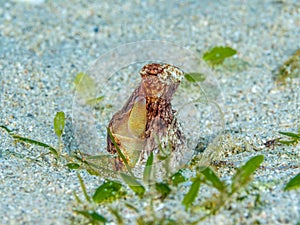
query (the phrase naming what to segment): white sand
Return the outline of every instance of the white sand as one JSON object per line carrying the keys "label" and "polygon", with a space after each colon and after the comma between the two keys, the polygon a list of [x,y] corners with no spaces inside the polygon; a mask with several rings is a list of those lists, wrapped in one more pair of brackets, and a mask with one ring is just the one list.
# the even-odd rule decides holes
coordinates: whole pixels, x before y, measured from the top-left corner
{"label": "white sand", "polygon": [[[53,131],[52,121],[56,112],[62,110],[69,114],[72,110],[72,100],[74,95],[72,81],[78,72],[87,70],[93,61],[108,50],[128,42],[153,39],[174,42],[185,46],[200,56],[209,48],[218,45],[228,45],[238,50],[237,57],[248,64],[245,70],[237,70],[233,68],[216,70],[214,74],[218,79],[224,95],[224,112],[226,116],[226,132],[225,149],[228,156],[221,159],[237,165],[246,161],[249,157],[259,154],[265,155],[264,168],[258,171],[253,183],[254,187],[244,202],[234,202],[214,216],[206,220],[204,224],[252,224],[256,221],[260,224],[295,224],[300,221],[300,191],[283,192],[284,184],[299,172],[300,151],[299,146],[293,147],[277,146],[273,149],[263,147],[263,142],[280,136],[277,131],[297,131],[300,119],[300,79],[294,79],[289,85],[277,87],[273,79],[274,71],[296,50],[300,48],[300,4],[297,0],[273,1],[251,1],[242,4],[238,0],[224,1],[192,1],[181,3],[132,1],[125,3],[121,1],[69,1],[0,1],[0,125],[5,125],[19,134],[57,146],[57,140]],[[80,193],[80,186],[75,172],[67,170],[59,161],[57,166],[51,156],[35,162],[28,160],[48,150],[34,146],[29,146],[19,143],[15,145],[13,139],[4,131],[0,130],[0,224],[69,224],[74,202],[72,191]],[[180,203],[183,193],[179,193],[158,211],[167,215],[189,217],[188,213],[180,212],[183,208]],[[92,192],[101,183],[98,178],[82,173],[88,190]],[[233,170],[225,166],[218,172],[226,181],[231,177]],[[254,198],[259,193],[263,204],[253,208]],[[200,196],[209,196],[207,190],[201,190]],[[100,209],[100,213],[105,213],[105,209]],[[255,146],[260,152],[253,151]]]}

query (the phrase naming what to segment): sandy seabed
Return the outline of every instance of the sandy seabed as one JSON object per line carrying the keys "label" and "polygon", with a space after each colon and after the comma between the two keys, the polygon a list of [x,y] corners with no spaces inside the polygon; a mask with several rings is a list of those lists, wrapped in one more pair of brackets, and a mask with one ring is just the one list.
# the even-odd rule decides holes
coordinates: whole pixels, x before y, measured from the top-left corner
{"label": "sandy seabed", "polygon": [[[258,169],[253,182],[257,188],[254,193],[259,194],[262,204],[258,207],[253,206],[255,195],[242,202],[233,203],[215,216],[209,218],[202,224],[297,224],[300,220],[300,190],[284,192],[283,188],[292,177],[299,173],[300,155],[299,146],[283,146],[265,147],[264,143],[280,136],[277,131],[288,131],[295,132],[300,125],[300,78],[293,79],[285,85],[278,85],[273,81],[276,71],[300,46],[300,2],[295,0],[275,1],[240,1],[236,0],[224,1],[188,1],[184,2],[152,1],[65,1],[16,1],[0,0],[0,125],[4,125],[18,134],[57,146],[58,142],[53,131],[53,118],[57,110],[72,114],[74,94],[73,80],[79,72],[88,70],[94,61],[109,50],[126,43],[147,40],[168,41],[184,47],[195,53],[200,59],[203,53],[214,46],[230,46],[238,51],[236,57],[225,62],[224,66],[211,70],[217,79],[224,98],[222,108],[226,120],[224,150],[221,159],[238,166],[254,155],[264,154],[263,169]],[[75,172],[67,169],[49,157],[34,162],[28,158],[36,158],[45,149],[20,143],[15,144],[13,140],[4,130],[0,130],[0,224],[69,224],[74,202],[73,190],[80,193],[80,186]],[[170,215],[178,213],[184,217],[188,217],[180,203],[184,192],[174,197],[175,201],[165,204],[160,211]],[[100,180],[82,171],[88,191],[92,191],[100,185]],[[233,171],[225,166],[217,172],[224,180],[229,180]],[[114,94],[121,88],[116,81],[108,84]],[[134,218],[127,214],[126,218],[130,221]]]}

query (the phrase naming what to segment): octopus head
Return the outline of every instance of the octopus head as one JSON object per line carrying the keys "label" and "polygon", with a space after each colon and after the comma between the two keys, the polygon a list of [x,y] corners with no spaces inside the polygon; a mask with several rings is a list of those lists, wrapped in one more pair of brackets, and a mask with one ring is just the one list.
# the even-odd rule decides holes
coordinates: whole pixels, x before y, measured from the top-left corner
{"label": "octopus head", "polygon": [[154,63],[146,65],[141,69],[140,74],[142,78],[142,90],[146,97],[151,97],[164,98],[170,100],[173,94],[174,94],[184,75],[183,71],[176,67],[168,64],[161,64]]}

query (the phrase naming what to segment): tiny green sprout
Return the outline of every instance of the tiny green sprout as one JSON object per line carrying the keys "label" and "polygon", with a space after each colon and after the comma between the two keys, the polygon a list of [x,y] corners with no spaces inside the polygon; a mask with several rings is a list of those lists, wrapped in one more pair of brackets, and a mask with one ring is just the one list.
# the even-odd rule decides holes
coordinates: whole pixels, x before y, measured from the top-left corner
{"label": "tiny green sprout", "polygon": [[280,66],[277,77],[276,76],[276,81],[280,83],[285,83],[286,79],[288,78],[292,78],[299,77],[300,75],[300,49],[299,49],[286,61],[284,62],[282,66]]}
{"label": "tiny green sprout", "polygon": [[77,172],[77,176],[82,190],[86,200],[89,202],[91,202],[90,196],[87,194],[86,187],[82,178],[80,174],[78,173]]}
{"label": "tiny green sprout", "polygon": [[75,190],[72,191],[74,197],[75,197],[76,202],[79,204],[83,203],[82,202],[80,198],[78,196]]}
{"label": "tiny green sprout", "polygon": [[169,186],[168,185],[168,184],[161,182],[159,183],[155,183],[155,187],[156,191],[160,193],[161,195],[161,197],[160,197],[163,201],[171,192],[171,190]]}
{"label": "tiny green sprout", "polygon": [[86,100],[86,103],[89,105],[95,105],[102,101],[104,98],[104,96],[102,96],[95,98]]}
{"label": "tiny green sprout", "polygon": [[97,188],[92,198],[93,198],[93,201],[98,204],[101,203],[106,202],[110,202],[120,198],[123,197],[126,193],[123,189],[123,188],[122,184],[116,181],[110,180],[106,180],[102,185]]}
{"label": "tiny green sprout", "polygon": [[128,175],[124,173],[120,173],[121,176],[124,181],[130,188],[135,194],[141,198],[144,196],[146,188],[132,176]]}
{"label": "tiny green sprout", "polygon": [[206,61],[213,66],[217,65],[222,64],[225,59],[232,56],[236,54],[237,52],[236,50],[230,47],[217,46],[204,53],[203,58],[204,61]]}
{"label": "tiny green sprout", "polygon": [[298,174],[289,181],[286,185],[284,189],[284,191],[287,191],[295,189],[299,189],[300,187],[300,173]]}
{"label": "tiny green sprout", "polygon": [[11,130],[5,126],[4,125],[0,125],[0,128],[2,128],[6,131],[7,131],[9,135],[17,141],[18,141],[34,145],[38,146],[43,147],[49,150],[52,155],[58,156],[58,151],[56,149],[49,145],[39,141],[24,137],[20,136],[17,134],[16,134]]}
{"label": "tiny green sprout", "polygon": [[101,215],[94,211],[86,210],[74,210],[74,212],[83,216],[87,219],[89,220],[89,224],[97,225],[99,224],[103,224],[107,223],[107,219]]}
{"label": "tiny green sprout", "polygon": [[[95,99],[96,89],[95,81],[88,75],[82,72],[81,72],[77,74],[74,80],[75,87],[78,95],[80,97],[87,102],[90,101],[94,102],[92,101]],[[101,98],[103,97],[98,97]],[[99,100],[101,100],[100,98]]]}
{"label": "tiny green sprout", "polygon": [[60,139],[62,135],[65,125],[65,113],[61,111],[59,112],[57,112],[54,119],[54,129],[55,133],[58,137]]}
{"label": "tiny green sprout", "polygon": [[205,75],[201,73],[194,72],[192,73],[187,73],[184,75],[186,80],[190,82],[201,82],[205,81],[206,77]]}
{"label": "tiny green sprout", "polygon": [[140,212],[138,208],[135,206],[127,202],[126,201],[124,205],[129,209],[135,212],[135,213],[139,213]]}
{"label": "tiny green sprout", "polygon": [[288,137],[290,139],[288,140],[279,140],[279,143],[286,145],[296,145],[299,141],[300,143],[300,127],[298,130],[298,133],[287,132],[283,132],[279,131],[279,133],[283,135]]}
{"label": "tiny green sprout", "polygon": [[38,141],[28,138],[22,137],[18,135],[13,135],[13,138],[18,141],[20,141],[26,143],[32,144],[38,146],[46,148],[50,151],[50,153],[56,156],[58,156],[58,154],[57,150],[49,145],[42,142]]}
{"label": "tiny green sprout", "polygon": [[212,185],[214,187],[221,192],[225,189],[225,186],[224,181],[223,183],[210,167],[208,167],[204,169],[201,173],[205,176],[206,180],[210,182]]}
{"label": "tiny green sprout", "polygon": [[144,170],[143,175],[143,179],[144,183],[150,183],[151,179],[151,175],[153,160],[154,157],[153,152],[151,152],[147,160]]}
{"label": "tiny green sprout", "polygon": [[196,177],[193,182],[187,194],[185,195],[183,200],[182,203],[186,208],[187,210],[190,207],[195,200],[198,194],[199,188],[200,188],[201,180],[200,178]]}
{"label": "tiny green sprout", "polygon": [[0,128],[4,129],[6,132],[10,134],[14,132],[7,127],[3,125],[0,125]]}
{"label": "tiny green sprout", "polygon": [[100,176],[100,173],[98,171],[91,167],[87,168],[86,167],[86,171],[91,175],[96,176]]}
{"label": "tiny green sprout", "polygon": [[182,174],[182,170],[179,170],[179,171],[172,175],[171,178],[171,183],[176,186],[179,184],[184,182],[187,181],[187,178],[183,176],[185,175]]}
{"label": "tiny green sprout", "polygon": [[232,180],[231,191],[231,195],[242,187],[246,185],[251,179],[250,178],[251,176],[258,167],[259,169],[260,164],[263,162],[264,158],[264,156],[262,155],[258,155],[251,158],[251,159],[246,162],[246,164],[239,168],[238,169],[235,175],[233,176]]}
{"label": "tiny green sprout", "polygon": [[[189,191],[184,198],[184,201],[182,202],[187,208],[191,206],[193,202],[196,198],[201,182],[214,187],[220,192],[198,206],[203,207],[210,211],[192,223],[190,224],[197,224],[202,221],[209,216],[214,215],[228,202],[230,198],[249,182],[251,176],[258,167],[259,167],[263,160],[263,155],[259,155],[253,157],[247,161],[244,165],[237,169],[236,174],[232,178],[231,185],[226,185],[225,182],[221,181],[213,171],[213,170],[209,168],[205,168],[195,179]],[[244,198],[240,198],[241,201]]]}
{"label": "tiny green sprout", "polygon": [[66,165],[69,169],[73,169],[73,170],[81,168],[80,167],[80,165],[76,163],[67,163]]}

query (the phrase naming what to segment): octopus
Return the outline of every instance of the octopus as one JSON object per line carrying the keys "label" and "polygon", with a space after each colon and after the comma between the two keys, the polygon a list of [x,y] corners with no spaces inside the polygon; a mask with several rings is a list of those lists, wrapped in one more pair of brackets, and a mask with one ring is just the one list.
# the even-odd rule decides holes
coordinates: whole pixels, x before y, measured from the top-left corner
{"label": "octopus", "polygon": [[[135,89],[122,109],[115,113],[110,121],[108,127],[115,142],[114,144],[109,134],[107,134],[107,152],[117,155],[116,145],[125,157],[127,162],[130,167],[134,167],[138,163],[143,162],[153,151],[158,153],[163,149],[168,148],[170,152],[179,151],[184,142],[185,138],[175,115],[176,111],[172,109],[171,100],[179,85],[184,75],[183,71],[176,67],[168,64],[162,64],[152,63],[144,66],[140,71],[141,81],[138,87]],[[124,163],[121,157],[119,156],[114,159],[114,168],[117,170],[124,168]]]}

